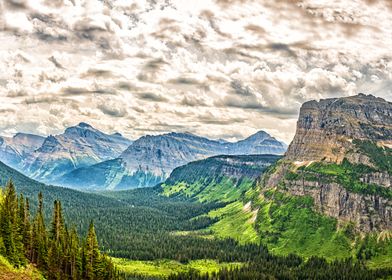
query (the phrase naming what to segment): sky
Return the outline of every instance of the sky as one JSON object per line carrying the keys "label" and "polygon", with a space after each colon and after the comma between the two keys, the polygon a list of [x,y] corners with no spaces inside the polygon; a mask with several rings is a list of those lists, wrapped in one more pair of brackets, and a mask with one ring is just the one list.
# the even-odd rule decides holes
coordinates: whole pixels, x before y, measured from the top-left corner
{"label": "sky", "polygon": [[45,135],[61,133],[65,128],[84,121],[107,133],[119,132],[132,139],[148,134],[159,134],[174,131],[181,132],[185,131],[215,139],[237,140],[263,129],[288,144],[294,135],[300,105],[309,100],[353,95],[362,92],[392,100],[392,0],[335,0],[163,0],[1,0],[0,5],[0,135],[12,135],[18,131]]}

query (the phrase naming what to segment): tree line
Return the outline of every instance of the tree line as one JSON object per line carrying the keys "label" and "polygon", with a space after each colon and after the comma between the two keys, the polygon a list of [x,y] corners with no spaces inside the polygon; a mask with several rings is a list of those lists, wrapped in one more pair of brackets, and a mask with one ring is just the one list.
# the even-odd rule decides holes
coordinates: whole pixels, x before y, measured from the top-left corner
{"label": "tree line", "polygon": [[62,210],[61,202],[56,200],[54,202],[52,221],[48,229],[44,219],[44,214],[43,195],[39,192],[38,199],[38,208],[33,218],[31,214],[29,200],[22,195],[18,197],[13,182],[9,181],[0,197],[0,253],[15,267],[23,267],[30,263],[37,267],[47,279],[87,279],[91,280],[100,279],[118,279],[119,277],[114,265],[108,257],[100,252],[93,222],[90,223],[87,235],[84,239],[80,239],[75,228],[69,229],[64,221]]}
{"label": "tree line", "polygon": [[225,268],[217,272],[209,273],[200,273],[196,270],[183,273],[172,274],[168,278],[168,280],[263,280],[299,280],[339,280],[343,279],[348,280],[360,280],[383,279],[389,279],[392,275],[392,269],[385,268],[383,269],[370,269],[366,267],[364,263],[355,261],[351,258],[329,262],[325,258],[315,257],[311,257],[306,261],[294,254],[281,257],[271,255],[263,258],[256,258],[246,265],[230,269]]}

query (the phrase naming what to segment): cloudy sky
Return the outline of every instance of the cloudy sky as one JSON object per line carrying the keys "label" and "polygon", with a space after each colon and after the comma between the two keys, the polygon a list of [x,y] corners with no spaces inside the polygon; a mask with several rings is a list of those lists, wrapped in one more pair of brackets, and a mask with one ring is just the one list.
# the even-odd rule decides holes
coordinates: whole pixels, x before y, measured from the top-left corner
{"label": "cloudy sky", "polygon": [[66,127],[85,121],[108,133],[118,131],[133,139],[146,134],[155,134],[173,131],[186,131],[214,138],[238,139],[262,129],[287,142],[292,139],[299,108],[306,100],[352,95],[362,91],[392,100],[392,1],[386,0],[297,0],[110,0],[1,0],[0,6],[0,134],[9,135],[18,131],[37,133],[43,135],[60,133]]}

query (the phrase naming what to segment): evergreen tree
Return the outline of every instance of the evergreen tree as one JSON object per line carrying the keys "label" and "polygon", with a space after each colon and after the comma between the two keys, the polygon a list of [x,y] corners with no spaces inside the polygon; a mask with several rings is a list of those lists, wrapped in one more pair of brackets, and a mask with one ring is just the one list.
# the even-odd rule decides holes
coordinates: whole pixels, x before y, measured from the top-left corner
{"label": "evergreen tree", "polygon": [[100,255],[97,238],[96,235],[94,225],[92,220],[90,223],[85,245],[86,271],[86,279],[97,279],[95,275],[99,274],[100,264]]}
{"label": "evergreen tree", "polygon": [[46,227],[45,226],[43,214],[43,197],[41,191],[38,195],[39,205],[37,214],[34,221],[32,234],[33,238],[32,261],[42,268],[47,270],[47,258],[48,256]]}
{"label": "evergreen tree", "polygon": [[0,212],[0,231],[2,239],[2,244],[5,255],[10,262],[16,266],[24,265],[24,250],[22,242],[22,237],[19,236],[20,232],[20,227],[18,215],[18,202],[15,187],[11,179],[7,184],[5,190],[4,200],[1,207]]}
{"label": "evergreen tree", "polygon": [[61,203],[57,199],[54,203],[53,215],[52,226],[50,233],[49,240],[48,263],[48,268],[49,274],[51,279],[59,279],[63,278],[63,273],[65,269],[67,261],[66,259],[65,236],[65,229],[61,211]]}

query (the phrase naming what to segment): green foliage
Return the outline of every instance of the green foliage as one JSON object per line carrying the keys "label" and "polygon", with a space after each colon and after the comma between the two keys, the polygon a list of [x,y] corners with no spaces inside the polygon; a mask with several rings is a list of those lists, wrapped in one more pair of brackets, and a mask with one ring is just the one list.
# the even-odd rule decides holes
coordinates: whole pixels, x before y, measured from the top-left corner
{"label": "green foliage", "polygon": [[[1,254],[5,256],[10,264],[15,267],[21,267],[27,265],[27,260],[35,265],[44,274],[47,279],[117,279],[118,275],[113,266],[109,258],[100,254],[93,224],[91,222],[88,234],[83,246],[79,242],[75,230],[68,232],[63,219],[61,204],[58,200],[54,202],[54,209],[50,232],[47,232],[44,217],[44,205],[42,193],[38,194],[38,208],[34,219],[31,226],[28,200],[25,200],[22,195],[17,199],[15,188],[11,180],[7,185],[0,205],[0,226]],[[83,260],[86,266],[80,265]]]}
{"label": "green foliage", "polygon": [[342,232],[336,230],[336,220],[317,213],[312,210],[313,202],[311,197],[304,197],[290,196],[277,191],[270,191],[265,194],[265,198],[258,203],[260,208],[256,223],[262,241],[274,253],[286,255],[294,252],[305,257],[315,256],[314,255],[327,257],[328,259],[345,258],[351,256],[351,240]]}
{"label": "green foliage", "polygon": [[45,279],[41,273],[32,265],[28,265],[25,267],[15,268],[6,258],[1,255],[0,256],[0,279],[15,279],[20,280],[24,279],[35,280],[45,280]]}
{"label": "green foliage", "polygon": [[254,181],[246,178],[236,181],[230,178],[222,176],[218,181],[206,179],[189,184],[185,182],[179,182],[174,185],[169,185],[165,184],[162,186],[163,190],[163,195],[168,196],[173,196],[177,195],[184,196],[187,198],[194,198],[201,202],[231,202],[237,200],[248,190],[254,185]]}
{"label": "green foliage", "polygon": [[295,180],[302,179],[309,181],[316,181],[326,183],[335,182],[351,192],[370,195],[378,195],[392,200],[392,190],[378,185],[365,183],[360,180],[364,175],[375,171],[377,171],[365,165],[357,164],[352,164],[347,160],[345,158],[341,164],[318,162],[313,163],[308,166],[299,168],[295,173],[291,172],[286,176],[286,180]]}
{"label": "green foliage", "polygon": [[233,238],[238,241],[242,244],[251,243],[259,243],[259,237],[253,225],[253,219],[256,217],[257,211],[256,209],[253,213],[248,204],[249,210],[241,201],[236,201],[222,208],[215,210],[211,211],[208,216],[219,220],[208,228],[208,229],[212,231],[214,235],[220,238]]}
{"label": "green foliage", "polygon": [[224,268],[228,269],[240,267],[243,263],[232,263],[218,262],[214,260],[206,260],[208,259],[190,261],[187,263],[181,263],[176,261],[170,260],[141,261],[135,261],[123,259],[113,259],[113,261],[119,270],[123,275],[128,277],[137,275],[140,276],[150,277],[165,278],[172,274],[179,273],[184,273],[192,271],[197,271],[198,273],[205,274],[214,272],[218,272],[219,270]]}
{"label": "green foliage", "polygon": [[227,202],[231,202],[237,200],[248,190],[254,185],[255,179],[259,177],[266,169],[270,165],[274,163],[280,157],[271,155],[246,155],[242,156],[221,156],[213,157],[191,163],[175,169],[167,181],[163,185],[163,194],[167,196],[183,196],[187,198],[194,198],[201,202],[210,202],[214,201]]}
{"label": "green foliage", "polygon": [[289,279],[287,280],[306,279],[328,280],[349,279],[355,280],[364,279],[385,279],[392,274],[392,269],[383,269],[371,270],[362,264],[349,259],[342,260],[329,263],[324,258],[312,257],[305,262],[301,259],[293,255],[285,257],[275,257],[271,256],[263,259],[256,259],[247,265],[231,269],[222,269],[217,273],[213,272],[208,274],[202,274],[195,271],[173,274],[167,279],[172,280],[220,280],[228,279],[233,280],[276,279]]}
{"label": "green foliage", "polygon": [[368,156],[376,167],[381,170],[386,171],[390,174],[392,174],[392,149],[387,147],[380,147],[378,146],[374,143],[370,141],[365,141],[357,140],[357,139],[352,142],[359,148],[359,150]]}

